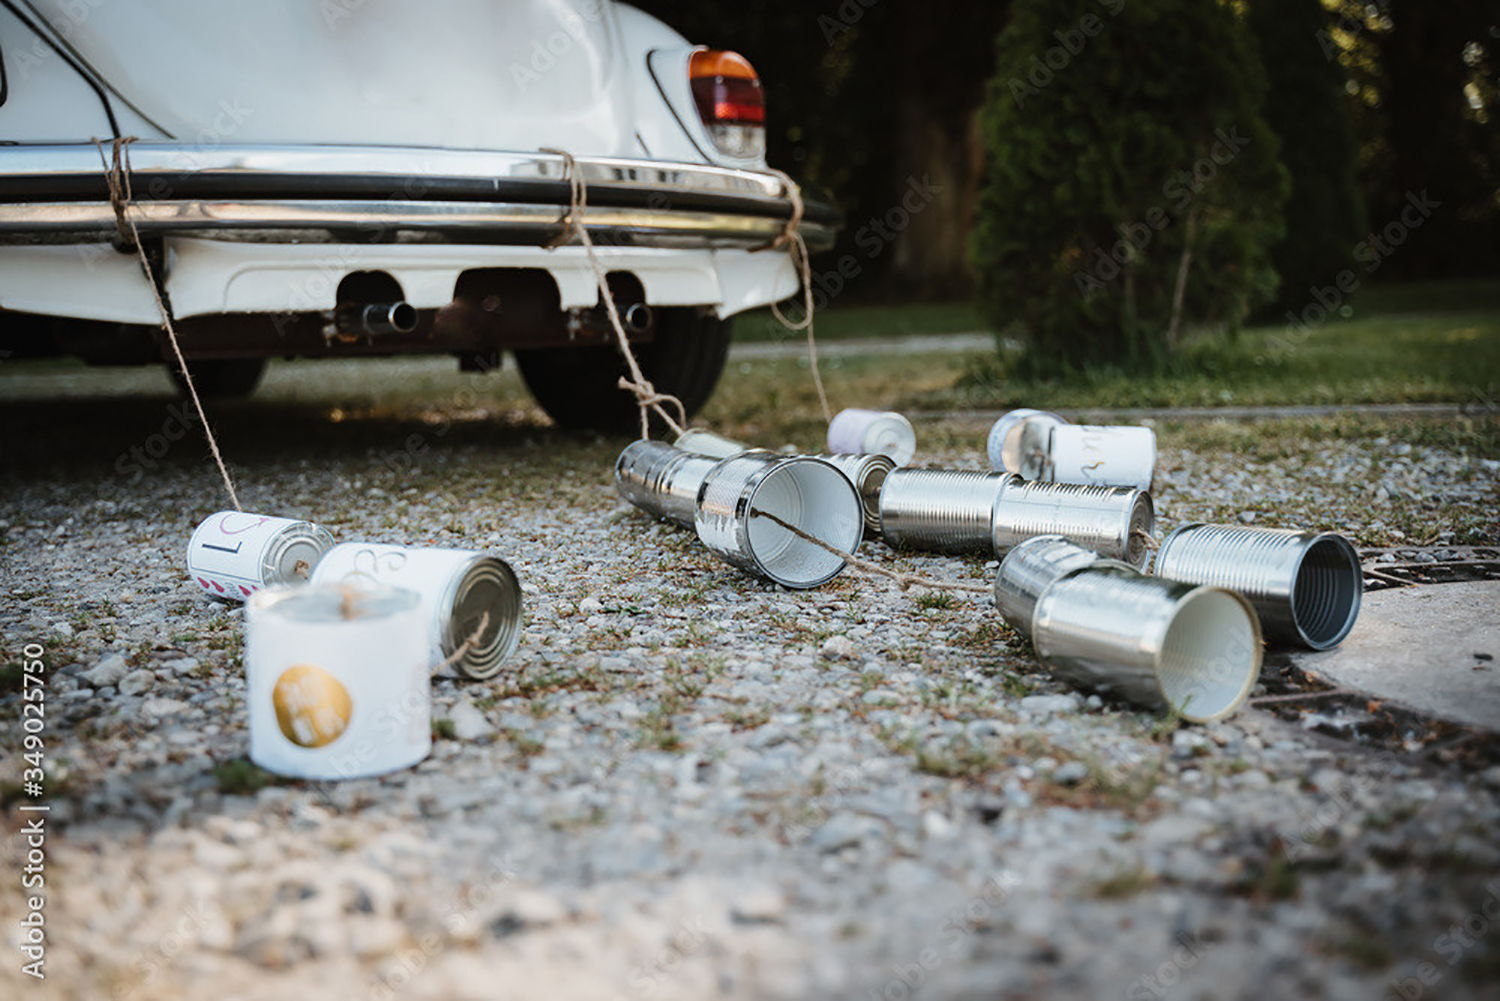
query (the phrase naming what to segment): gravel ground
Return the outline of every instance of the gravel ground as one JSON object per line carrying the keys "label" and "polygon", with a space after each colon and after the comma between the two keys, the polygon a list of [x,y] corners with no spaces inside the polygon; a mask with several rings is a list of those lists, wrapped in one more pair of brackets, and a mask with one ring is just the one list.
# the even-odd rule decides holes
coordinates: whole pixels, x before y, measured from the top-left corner
{"label": "gravel ground", "polygon": [[[248,509],[317,520],[340,538],[493,549],[526,583],[526,636],[508,671],[489,683],[436,682],[434,754],[405,773],[337,784],[280,782],[247,766],[240,611],[208,601],[182,573],[190,528],[220,502],[197,438],[170,441],[171,405],[145,374],[113,396],[99,372],[0,372],[7,459],[0,473],[0,646],[9,665],[34,641],[48,650],[47,992],[58,997],[762,998],[1057,997],[1489,997],[1499,976],[1500,766],[1463,748],[1351,743],[1253,705],[1221,725],[1185,728],[1053,682],[977,596],[927,597],[847,573],[819,591],[790,593],[741,575],[710,557],[687,532],[650,521],[615,497],[609,471],[622,442],[552,431],[509,380],[483,393],[420,362],[284,366],[256,401],[217,408],[216,423]],[[1496,544],[1497,464],[1445,426],[1376,418],[1333,426],[1160,425],[1163,527],[1191,518],[1310,524],[1349,532],[1359,544]],[[11,872],[23,858],[19,680],[7,672],[1,764]],[[755,368],[739,365],[709,415],[722,429],[814,444],[806,414],[781,426],[732,421],[760,388]],[[926,464],[975,466],[983,443],[938,423],[922,426]],[[876,543],[870,557],[927,574],[984,581],[992,562],[898,556]],[[17,941],[22,892],[7,878],[5,939]],[[0,986],[31,985],[9,949]]]}

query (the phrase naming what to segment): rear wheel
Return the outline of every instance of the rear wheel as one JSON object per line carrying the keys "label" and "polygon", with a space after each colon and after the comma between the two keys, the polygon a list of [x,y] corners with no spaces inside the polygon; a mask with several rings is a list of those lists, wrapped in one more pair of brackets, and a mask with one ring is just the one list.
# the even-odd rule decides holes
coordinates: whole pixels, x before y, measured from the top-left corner
{"label": "rear wheel", "polygon": [[[266,359],[258,358],[237,359],[212,359],[188,360],[188,368],[199,396],[206,398],[235,398],[249,396],[258,385],[266,366]],[[187,383],[175,362],[168,362],[168,370],[173,380],[182,394],[187,395]]]}
{"label": "rear wheel", "polygon": [[[522,350],[515,351],[519,370],[536,401],[559,426],[628,433],[639,428],[638,407],[632,394],[616,385],[628,368],[616,345]],[[690,308],[657,310],[654,340],[632,346],[643,373],[659,391],[680,398],[690,418],[708,401],[723,370],[732,333],[732,323]],[[666,408],[675,417],[675,408]]]}

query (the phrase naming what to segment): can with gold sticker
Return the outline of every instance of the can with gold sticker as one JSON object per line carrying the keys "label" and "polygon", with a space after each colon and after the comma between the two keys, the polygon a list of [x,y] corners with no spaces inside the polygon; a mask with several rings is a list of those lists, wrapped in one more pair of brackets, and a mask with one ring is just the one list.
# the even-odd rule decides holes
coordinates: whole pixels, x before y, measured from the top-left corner
{"label": "can with gold sticker", "polygon": [[427,756],[431,745],[429,658],[426,622],[419,595],[406,589],[309,586],[266,589],[253,595],[247,604],[247,665],[251,760],[269,771],[300,778],[337,779],[376,775],[411,766]]}

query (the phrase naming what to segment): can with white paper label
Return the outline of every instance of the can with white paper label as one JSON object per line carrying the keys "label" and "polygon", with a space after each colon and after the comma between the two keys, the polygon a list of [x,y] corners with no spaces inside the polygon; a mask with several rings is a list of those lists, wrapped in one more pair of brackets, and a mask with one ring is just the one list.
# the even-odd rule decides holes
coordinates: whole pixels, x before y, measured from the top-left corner
{"label": "can with white paper label", "polygon": [[476,680],[494,676],[519,644],[522,621],[522,591],[512,568],[503,560],[481,552],[372,543],[344,543],[333,547],[319,564],[312,582],[322,585],[384,586],[410,589],[420,595],[428,625],[430,655],[433,668],[448,661],[457,673]]}
{"label": "can with white paper label", "polygon": [[320,559],[334,544],[331,534],[321,526],[305,521],[233,511],[220,511],[198,524],[188,542],[186,563],[189,574],[208,595],[240,602],[263,588],[279,585],[292,585],[306,582]]}

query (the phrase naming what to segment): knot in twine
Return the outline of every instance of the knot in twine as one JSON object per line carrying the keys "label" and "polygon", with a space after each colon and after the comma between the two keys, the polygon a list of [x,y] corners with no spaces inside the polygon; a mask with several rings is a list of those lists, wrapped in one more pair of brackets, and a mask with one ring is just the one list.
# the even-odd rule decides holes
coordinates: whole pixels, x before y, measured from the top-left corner
{"label": "knot in twine", "polygon": [[[661,392],[646,378],[635,356],[625,331],[604,271],[584,222],[584,214],[587,204],[587,185],[573,155],[566,150],[543,147],[541,152],[559,156],[562,160],[564,176],[569,184],[569,204],[556,221],[560,231],[545,247],[549,250],[557,249],[575,237],[584,247],[596,279],[600,300],[604,304],[619,349],[627,364],[628,374],[620,377],[616,385],[634,394],[640,413],[641,439],[649,439],[649,414],[654,411],[676,435],[681,435],[688,422],[684,404],[676,396]],[[676,420],[665,408],[669,404],[677,415]]]}

